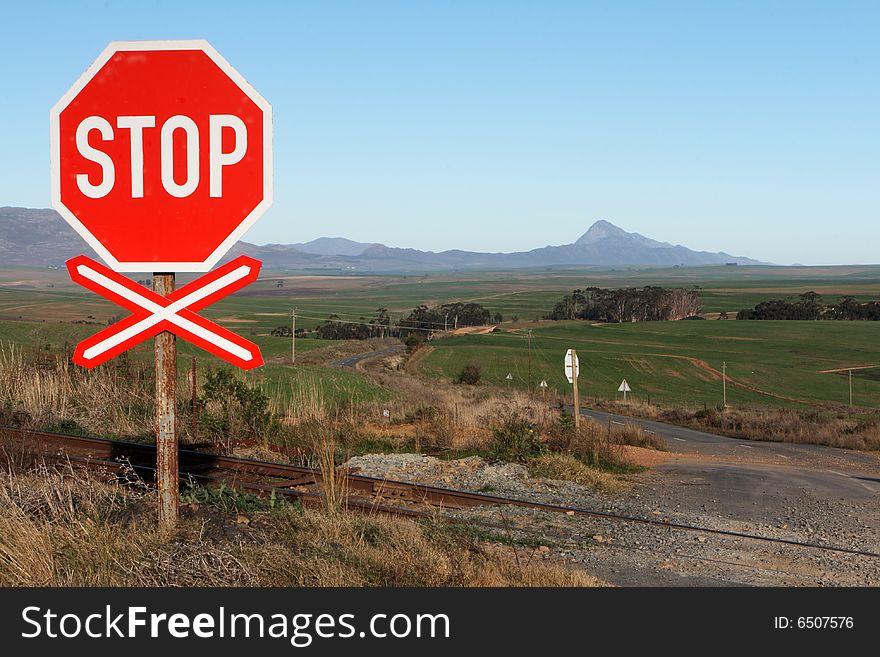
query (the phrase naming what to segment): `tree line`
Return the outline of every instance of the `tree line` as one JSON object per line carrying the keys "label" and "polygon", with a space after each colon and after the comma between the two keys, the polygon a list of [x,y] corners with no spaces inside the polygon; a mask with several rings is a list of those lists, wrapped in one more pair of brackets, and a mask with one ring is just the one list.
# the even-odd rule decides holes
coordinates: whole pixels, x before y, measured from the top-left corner
{"label": "tree line", "polygon": [[820,295],[811,291],[800,295],[796,301],[780,300],[770,300],[758,303],[754,307],[740,310],[737,314],[737,320],[861,320],[876,321],[880,320],[880,302],[872,301],[861,303],[851,296],[846,296],[836,303],[824,304]]}
{"label": "tree line", "polygon": [[654,286],[647,286],[643,288],[631,288],[609,289],[594,287],[575,290],[554,305],[553,311],[545,315],[545,319],[556,320],[570,320],[579,319],[611,323],[677,320],[695,316],[700,312],[699,292],[697,288],[665,288]]}
{"label": "tree line", "polygon": [[399,326],[403,338],[414,332],[426,333],[432,331],[440,331],[468,326],[481,326],[489,323],[491,314],[489,310],[477,303],[469,302],[455,302],[440,305],[430,308],[423,304],[414,309],[408,316],[400,320]]}
{"label": "tree line", "polygon": [[[467,326],[477,326],[487,324],[490,320],[491,312],[480,304],[456,302],[432,307],[423,304],[418,306],[405,317],[397,321],[391,319],[388,309],[384,307],[378,308],[370,318],[362,317],[357,321],[345,320],[334,314],[330,315],[326,321],[316,327],[315,333],[318,338],[332,340],[362,340],[376,338],[396,337],[404,340],[414,334],[426,337],[432,333]],[[501,315],[496,313],[495,318],[498,323],[502,320]],[[289,327],[285,335],[290,336]]]}

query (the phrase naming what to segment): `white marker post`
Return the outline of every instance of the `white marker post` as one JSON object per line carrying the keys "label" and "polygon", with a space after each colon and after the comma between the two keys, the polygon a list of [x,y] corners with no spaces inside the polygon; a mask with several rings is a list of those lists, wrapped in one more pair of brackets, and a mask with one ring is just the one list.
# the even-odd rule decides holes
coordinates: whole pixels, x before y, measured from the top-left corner
{"label": "white marker post", "polygon": [[722,368],[723,390],[723,409],[727,409],[727,397],[726,390],[727,386],[726,369],[726,361],[724,361]]}
{"label": "white marker post", "polygon": [[580,424],[578,384],[579,366],[579,360],[575,349],[569,349],[566,354],[565,359],[565,373],[568,380],[573,386],[573,397],[574,417],[575,427],[578,428]]}

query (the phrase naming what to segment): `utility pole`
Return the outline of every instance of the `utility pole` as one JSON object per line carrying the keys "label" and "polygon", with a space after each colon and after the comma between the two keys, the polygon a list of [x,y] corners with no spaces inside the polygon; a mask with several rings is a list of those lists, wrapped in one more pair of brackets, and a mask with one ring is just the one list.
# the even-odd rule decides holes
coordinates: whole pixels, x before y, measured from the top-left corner
{"label": "utility pole", "polygon": [[727,408],[726,395],[726,361],[725,361],[722,368],[723,380],[723,408]]}
{"label": "utility pole", "polygon": [[296,321],[296,313],[297,309],[295,306],[292,310],[292,333],[291,335],[292,339],[291,346],[292,364],[295,365],[295,343]]}
{"label": "utility pole", "polygon": [[852,380],[852,369],[848,370],[849,388],[849,406],[851,410],[853,407],[853,401]]}
{"label": "utility pole", "polygon": [[531,397],[532,393],[532,331],[530,328],[528,331],[528,389],[529,397]]}
{"label": "utility pole", "polygon": [[[164,331],[155,336],[156,398],[156,450],[157,455],[156,478],[158,493],[158,517],[160,528],[167,529],[175,527],[179,517],[179,495],[178,444],[176,430],[176,335],[168,331]],[[152,279],[154,291],[165,299],[175,290],[175,273],[154,273]]]}

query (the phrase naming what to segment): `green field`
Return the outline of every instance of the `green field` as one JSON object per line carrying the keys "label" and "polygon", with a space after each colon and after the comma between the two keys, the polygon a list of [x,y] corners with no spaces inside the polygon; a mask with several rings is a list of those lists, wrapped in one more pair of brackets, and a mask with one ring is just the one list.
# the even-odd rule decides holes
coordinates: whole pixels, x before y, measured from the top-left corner
{"label": "green field", "polygon": [[[880,298],[880,266],[804,267],[751,266],[747,267],[707,267],[609,270],[585,269],[520,270],[512,272],[472,272],[455,274],[306,276],[287,272],[266,271],[258,282],[206,310],[205,315],[243,333],[268,333],[273,327],[290,324],[290,309],[298,307],[299,326],[310,328],[332,313],[352,322],[369,317],[380,305],[389,308],[393,318],[400,318],[421,303],[432,305],[453,301],[476,301],[509,319],[535,320],[551,310],[555,302],[573,289],[591,286],[618,287],[654,285],[699,287],[704,312],[735,311],[770,298],[793,298],[806,291],[817,291],[833,302],[845,294],[864,300]],[[119,308],[71,284],[64,269],[15,268],[0,271],[0,320],[71,321],[92,318],[102,323],[121,312]]]}
{"label": "green field", "polygon": [[[353,405],[369,402],[389,400],[394,396],[356,370],[333,368],[312,364],[299,364],[294,368],[283,362],[290,354],[290,339],[260,335],[248,337],[259,344],[267,365],[240,375],[251,385],[259,388],[284,409],[291,405],[292,413],[297,414],[296,404],[322,403],[328,411],[343,413]],[[71,354],[77,342],[104,328],[96,325],[77,325],[59,322],[0,321],[0,357],[8,356],[11,348],[21,351],[26,358],[32,358],[36,352],[43,354]],[[211,369],[226,366],[222,361],[183,341],[178,341],[178,360],[179,378],[182,382],[188,376],[192,356],[197,357],[197,368],[201,379]],[[129,351],[128,358],[147,367],[152,366],[153,344],[150,340]],[[297,342],[298,354],[303,355],[310,351],[333,344],[330,340],[302,339]],[[4,391],[0,390],[0,403],[4,398]]]}
{"label": "green field", "polygon": [[[728,403],[756,403],[774,406],[808,406],[813,401],[849,402],[847,373],[821,373],[825,370],[872,365],[880,368],[880,325],[873,322],[805,322],[686,321],[597,325],[586,322],[543,322],[533,327],[531,367],[533,384],[545,378],[550,387],[566,394],[570,389],[563,373],[563,357],[568,347],[577,349],[581,364],[580,393],[588,397],[615,398],[620,382],[626,377],[636,398],[694,405],[721,403],[722,384],[718,374],[726,361],[728,376],[750,388],[728,385]],[[421,371],[433,376],[454,377],[468,361],[482,364],[485,381],[505,386],[508,372],[513,376],[512,386],[528,386],[528,341],[523,328],[512,332],[452,337],[431,342],[431,350],[420,362]],[[854,377],[854,404],[873,407],[880,404],[880,381],[870,377],[868,369],[856,371],[862,376]]]}
{"label": "green field", "polygon": [[[841,322],[765,322],[709,321],[593,326],[586,322],[570,323],[533,322],[551,310],[556,301],[576,287],[698,286],[704,313],[733,312],[767,299],[792,298],[812,289],[832,302],[847,294],[861,300],[880,299],[880,266],[784,267],[756,266],[602,270],[590,268],[404,275],[307,275],[267,271],[257,283],[203,312],[206,316],[258,343],[270,365],[261,372],[248,375],[284,395],[294,375],[282,363],[291,349],[289,339],[270,336],[272,328],[290,325],[290,309],[298,307],[298,327],[312,328],[332,313],[349,322],[369,318],[377,307],[387,307],[396,320],[421,303],[432,305],[454,301],[474,301],[505,317],[504,332],[432,341],[432,351],[419,364],[425,374],[452,378],[467,361],[481,362],[487,382],[504,385],[507,372],[513,375],[512,386],[528,385],[528,360],[524,328],[529,321],[534,329],[532,357],[533,381],[545,378],[552,388],[565,390],[560,359],[568,347],[578,348],[584,367],[581,391],[588,396],[613,397],[621,379],[627,378],[637,397],[692,404],[719,403],[722,389],[716,373],[726,360],[731,378],[747,387],[728,387],[729,402],[803,406],[815,401],[848,402],[847,376],[820,373],[825,370],[880,364],[880,324]],[[71,283],[63,269],[17,268],[0,270],[0,342],[51,352],[71,351],[76,342],[102,329],[110,319],[125,312]],[[339,402],[347,397],[375,401],[387,394],[359,374],[315,366],[310,375],[325,381]],[[858,405],[877,406],[880,401],[880,368],[855,371],[854,400]],[[217,362],[194,347],[181,343],[181,356],[199,355],[202,369]],[[298,354],[328,346],[327,341],[297,339]],[[153,355],[149,343],[133,350],[132,357],[146,362]]]}

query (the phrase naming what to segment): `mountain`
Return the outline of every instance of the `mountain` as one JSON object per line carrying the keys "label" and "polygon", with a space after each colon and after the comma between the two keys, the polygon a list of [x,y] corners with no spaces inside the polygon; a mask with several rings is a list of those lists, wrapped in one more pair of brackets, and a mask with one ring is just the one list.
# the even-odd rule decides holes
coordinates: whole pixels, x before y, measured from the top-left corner
{"label": "mountain", "polygon": [[14,265],[37,266],[61,266],[67,259],[84,253],[92,257],[96,257],[95,253],[63,219],[52,209],[32,209],[13,207],[0,207],[0,263],[5,266]]}
{"label": "mountain", "polygon": [[649,266],[654,267],[714,265],[731,263],[742,264],[763,264],[755,260],[722,252],[694,251],[683,246],[660,242],[635,233],[629,233],[607,221],[599,220],[572,244],[543,247],[524,252],[502,253],[479,253],[457,250],[438,252],[427,252],[414,249],[397,248],[376,244],[363,251],[357,259],[359,267],[374,270],[409,268],[419,270],[481,269],[509,269],[529,267],[566,266]]}
{"label": "mountain", "polygon": [[310,254],[332,256],[332,255],[351,256],[359,256],[374,244],[361,243],[344,238],[336,237],[334,238],[322,237],[305,243],[300,243],[289,245],[293,248],[301,252]]}
{"label": "mountain", "polygon": [[[458,250],[435,252],[357,242],[343,238],[319,238],[306,243],[256,245],[240,240],[227,255],[227,259],[244,254],[263,260],[266,268],[372,272],[409,272],[578,266],[618,267],[623,266],[645,266],[656,267],[713,265],[729,263],[746,264],[762,264],[755,260],[720,252],[693,251],[683,246],[658,241],[622,229],[607,221],[599,220],[572,244],[547,246],[523,252],[503,253],[483,253]],[[54,210],[0,207],[0,265],[61,266],[65,260],[81,253],[94,254]]]}

